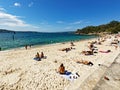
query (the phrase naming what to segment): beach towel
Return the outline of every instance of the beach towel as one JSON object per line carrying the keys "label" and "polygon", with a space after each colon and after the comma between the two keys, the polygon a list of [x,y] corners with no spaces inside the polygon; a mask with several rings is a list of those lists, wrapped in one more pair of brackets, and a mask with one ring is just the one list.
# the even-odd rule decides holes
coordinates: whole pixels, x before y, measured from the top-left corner
{"label": "beach towel", "polygon": [[39,58],[34,58],[34,60],[38,61],[42,60]]}
{"label": "beach towel", "polygon": [[112,51],[108,50],[106,51],[98,51],[102,53],[108,53]]}
{"label": "beach towel", "polygon": [[75,80],[80,76],[76,73],[68,73],[70,74],[67,73],[65,74],[60,74],[62,77],[68,80],[73,81]]}

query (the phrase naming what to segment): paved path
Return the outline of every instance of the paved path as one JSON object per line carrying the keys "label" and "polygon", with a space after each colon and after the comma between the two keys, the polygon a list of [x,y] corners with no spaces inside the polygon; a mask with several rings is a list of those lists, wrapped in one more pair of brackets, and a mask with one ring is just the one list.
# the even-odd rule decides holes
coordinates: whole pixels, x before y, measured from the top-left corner
{"label": "paved path", "polygon": [[110,67],[106,72],[101,79],[97,84],[93,90],[120,90],[120,55],[119,55]]}

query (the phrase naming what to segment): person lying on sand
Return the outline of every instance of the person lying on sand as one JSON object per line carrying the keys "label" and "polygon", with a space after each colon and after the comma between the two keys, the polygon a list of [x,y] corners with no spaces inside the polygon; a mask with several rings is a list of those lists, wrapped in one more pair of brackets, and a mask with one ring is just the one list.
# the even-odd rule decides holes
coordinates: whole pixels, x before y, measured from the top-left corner
{"label": "person lying on sand", "polygon": [[78,60],[75,62],[79,63],[92,66],[94,64],[90,61],[82,60]]}
{"label": "person lying on sand", "polygon": [[65,74],[65,68],[63,64],[64,63],[62,63],[59,68],[58,71],[58,73],[63,74]]}
{"label": "person lying on sand", "polygon": [[85,55],[93,55],[93,51],[82,51],[81,53]]}
{"label": "person lying on sand", "polygon": [[61,51],[66,51],[67,52],[71,50],[73,48],[71,47],[69,48],[58,49]]}
{"label": "person lying on sand", "polygon": [[112,40],[111,45],[116,44],[118,44],[118,41],[113,41]]}

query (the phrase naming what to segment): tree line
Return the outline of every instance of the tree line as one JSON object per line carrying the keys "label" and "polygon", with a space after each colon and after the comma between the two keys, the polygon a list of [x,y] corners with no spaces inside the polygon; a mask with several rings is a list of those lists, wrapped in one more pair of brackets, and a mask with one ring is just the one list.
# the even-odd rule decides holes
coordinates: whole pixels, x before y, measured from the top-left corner
{"label": "tree line", "polygon": [[80,29],[77,29],[76,33],[79,34],[93,34],[106,33],[111,34],[120,32],[120,22],[118,21],[114,21],[114,20],[108,23],[109,24],[104,24],[97,26],[88,26],[84,28]]}

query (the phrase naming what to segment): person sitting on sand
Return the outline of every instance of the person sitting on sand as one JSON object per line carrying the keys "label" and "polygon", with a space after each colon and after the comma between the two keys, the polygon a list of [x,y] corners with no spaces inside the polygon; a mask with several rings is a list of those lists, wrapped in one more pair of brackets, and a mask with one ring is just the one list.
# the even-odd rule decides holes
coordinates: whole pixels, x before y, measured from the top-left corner
{"label": "person sitting on sand", "polygon": [[40,60],[41,58],[38,52],[37,53],[35,56],[35,59]]}
{"label": "person sitting on sand", "polygon": [[39,57],[39,53],[37,52],[38,53],[34,56],[37,58]]}
{"label": "person sitting on sand", "polygon": [[89,46],[89,48],[91,51],[94,47],[95,46],[91,43]]}
{"label": "person sitting on sand", "polygon": [[45,53],[41,52],[40,58],[44,58],[44,54]]}
{"label": "person sitting on sand", "polygon": [[96,43],[99,45],[103,44],[99,41],[99,42]]}
{"label": "person sitting on sand", "polygon": [[83,64],[92,66],[94,64],[90,61],[82,60],[78,60],[75,62],[80,63],[82,63]]}
{"label": "person sitting on sand", "polygon": [[58,71],[60,74],[65,74],[65,68],[63,64],[64,63],[62,63],[59,68]]}
{"label": "person sitting on sand", "polygon": [[72,45],[70,46],[75,46],[73,42],[69,43]]}

